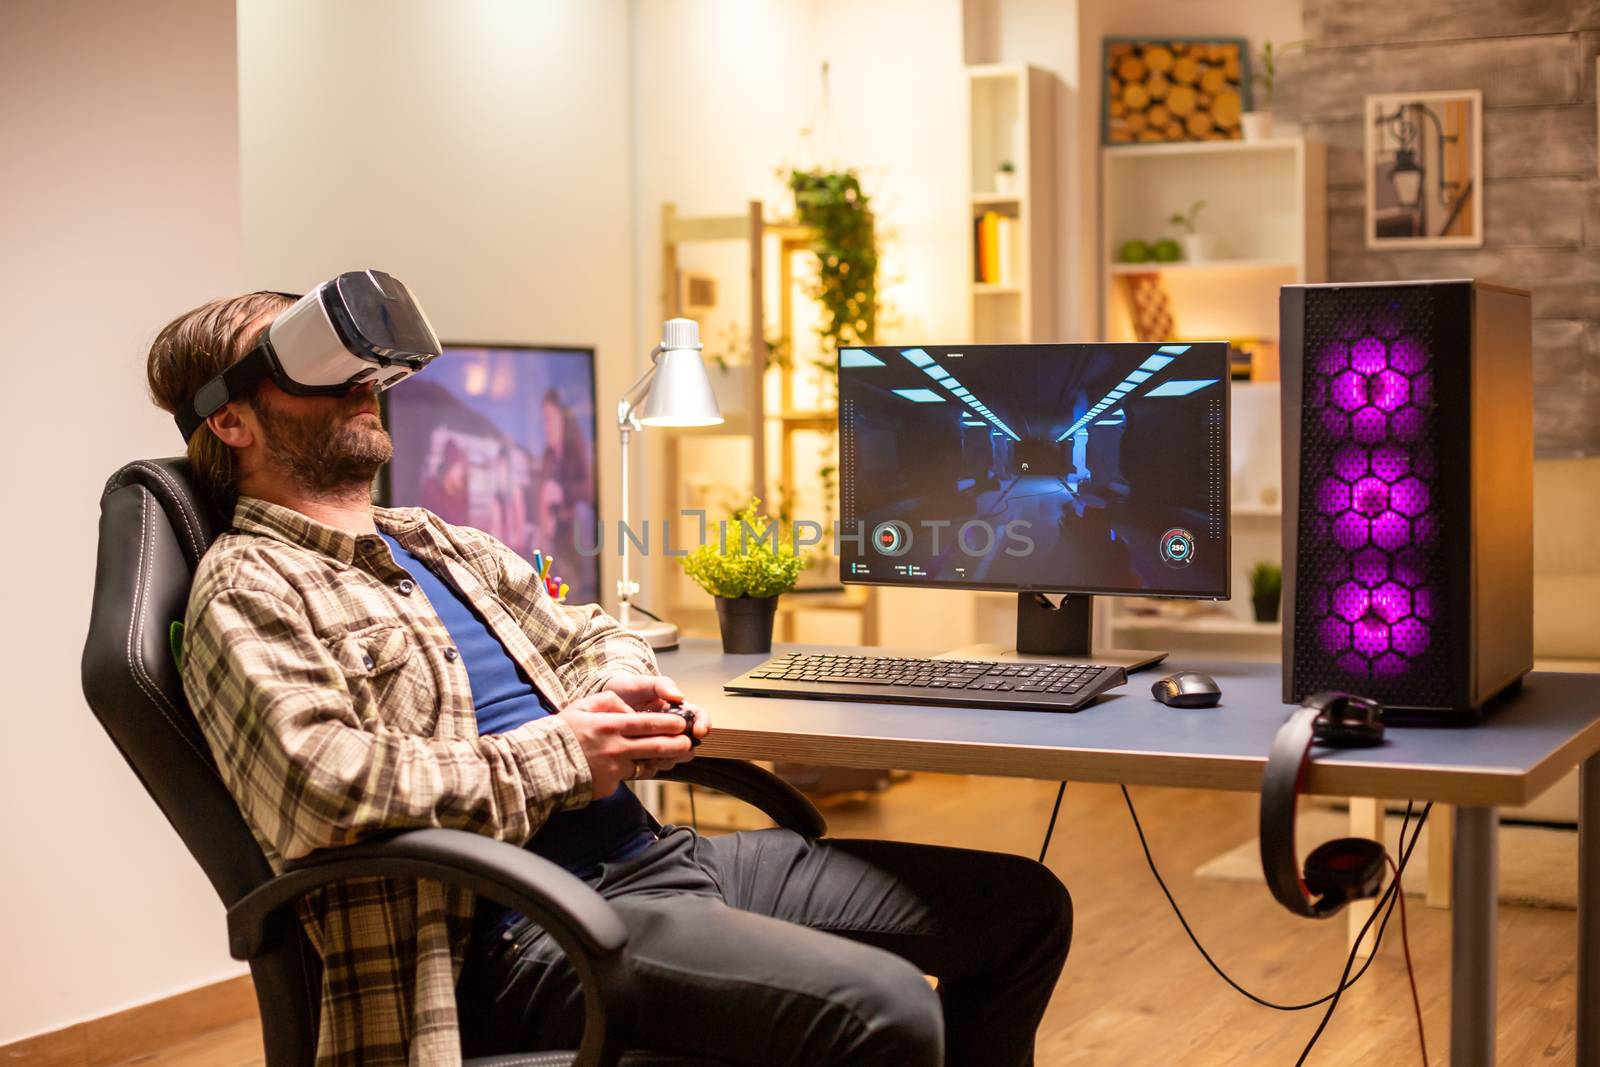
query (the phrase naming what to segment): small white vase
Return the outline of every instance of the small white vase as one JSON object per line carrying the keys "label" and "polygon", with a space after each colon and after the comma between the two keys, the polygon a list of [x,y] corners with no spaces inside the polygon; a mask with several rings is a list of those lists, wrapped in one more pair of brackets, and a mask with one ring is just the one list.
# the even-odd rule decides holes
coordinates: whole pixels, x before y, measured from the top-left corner
{"label": "small white vase", "polygon": [[1263,141],[1271,139],[1273,130],[1272,115],[1269,111],[1251,111],[1241,114],[1241,123],[1244,140],[1250,142]]}
{"label": "small white vase", "polygon": [[997,170],[994,175],[994,190],[997,195],[1006,196],[1015,195],[1017,190],[1017,174],[1013,171],[1001,171]]}
{"label": "small white vase", "polygon": [[1215,247],[1215,234],[1187,234],[1181,238],[1185,261],[1192,263],[1200,263],[1209,261],[1214,257]]}

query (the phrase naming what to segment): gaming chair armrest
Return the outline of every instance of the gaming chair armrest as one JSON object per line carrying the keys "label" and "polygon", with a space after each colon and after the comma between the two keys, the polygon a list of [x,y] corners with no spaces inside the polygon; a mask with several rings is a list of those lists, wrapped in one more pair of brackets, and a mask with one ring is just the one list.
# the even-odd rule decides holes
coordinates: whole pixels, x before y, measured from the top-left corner
{"label": "gaming chair armrest", "polygon": [[619,954],[626,942],[626,929],[612,908],[590,887],[559,866],[518,846],[466,831],[432,828],[408,831],[348,846],[321,850],[286,864],[281,874],[245,895],[227,911],[230,951],[235,959],[247,960],[260,950],[267,920],[281,908],[326,885],[357,877],[428,878],[465,888],[532,917],[569,950],[594,958]]}
{"label": "gaming chair armrest", "polygon": [[538,923],[560,945],[582,986],[585,1004],[585,1023],[581,1048],[571,1062],[572,1067],[600,1067],[615,1064],[622,1053],[608,1021],[623,1017],[628,988],[625,953],[627,931],[617,913],[596,891],[559,866],[518,846],[466,831],[432,828],[401,832],[389,837],[319,851],[289,863],[278,876],[252,890],[227,910],[230,952],[235,959],[247,960],[261,950],[269,918],[318,887],[356,877],[426,878],[459,886],[520,912]]}
{"label": "gaming chair armrest", "polygon": [[812,839],[823,836],[827,830],[826,820],[807,797],[793,786],[762,767],[743,760],[711,757],[699,757],[657,775],[660,780],[683,782],[715,789],[750,804],[770,817],[780,826]]}

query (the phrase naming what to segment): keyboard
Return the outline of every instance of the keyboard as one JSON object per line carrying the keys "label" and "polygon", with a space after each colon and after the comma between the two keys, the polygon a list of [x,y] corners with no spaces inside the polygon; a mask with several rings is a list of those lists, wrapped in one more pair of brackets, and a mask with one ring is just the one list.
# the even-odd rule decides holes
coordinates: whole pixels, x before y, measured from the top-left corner
{"label": "keyboard", "polygon": [[1014,661],[927,659],[808,653],[782,653],[725,685],[725,692],[740,695],[929,704],[1074,713],[1106,691],[1126,683],[1126,674],[1122,667],[1042,661]]}

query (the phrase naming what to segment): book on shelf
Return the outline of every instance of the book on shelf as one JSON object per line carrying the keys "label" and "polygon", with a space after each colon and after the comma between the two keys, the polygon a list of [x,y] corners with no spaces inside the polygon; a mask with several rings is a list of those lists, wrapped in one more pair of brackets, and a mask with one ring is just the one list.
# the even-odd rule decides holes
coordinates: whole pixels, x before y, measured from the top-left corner
{"label": "book on shelf", "polygon": [[993,211],[985,211],[974,219],[975,280],[978,284],[999,285],[1013,285],[1017,283],[1016,266],[1018,259],[1019,220]]}

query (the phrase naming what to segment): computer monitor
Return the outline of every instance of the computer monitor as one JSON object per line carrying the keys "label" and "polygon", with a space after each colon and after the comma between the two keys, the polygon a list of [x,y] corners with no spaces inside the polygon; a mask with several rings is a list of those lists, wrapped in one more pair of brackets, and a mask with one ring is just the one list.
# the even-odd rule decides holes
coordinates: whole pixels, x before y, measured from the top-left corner
{"label": "computer monitor", "polygon": [[555,556],[553,571],[569,584],[568,604],[598,602],[601,593],[597,511],[595,373],[593,349],[526,345],[445,342],[442,356],[403,384],[380,395],[396,452],[386,470],[380,499],[392,506],[425,506],[449,522],[483,529],[529,560],[536,551]]}
{"label": "computer monitor", "polygon": [[[1227,599],[1230,594],[1228,348],[1225,342],[857,347],[839,351],[841,578],[848,583],[1013,591],[1019,594],[1018,651],[1116,661],[1088,648],[1090,594]],[[1069,593],[1061,608],[1040,596],[1047,593]],[[1159,652],[1119,657],[1153,663]]]}

